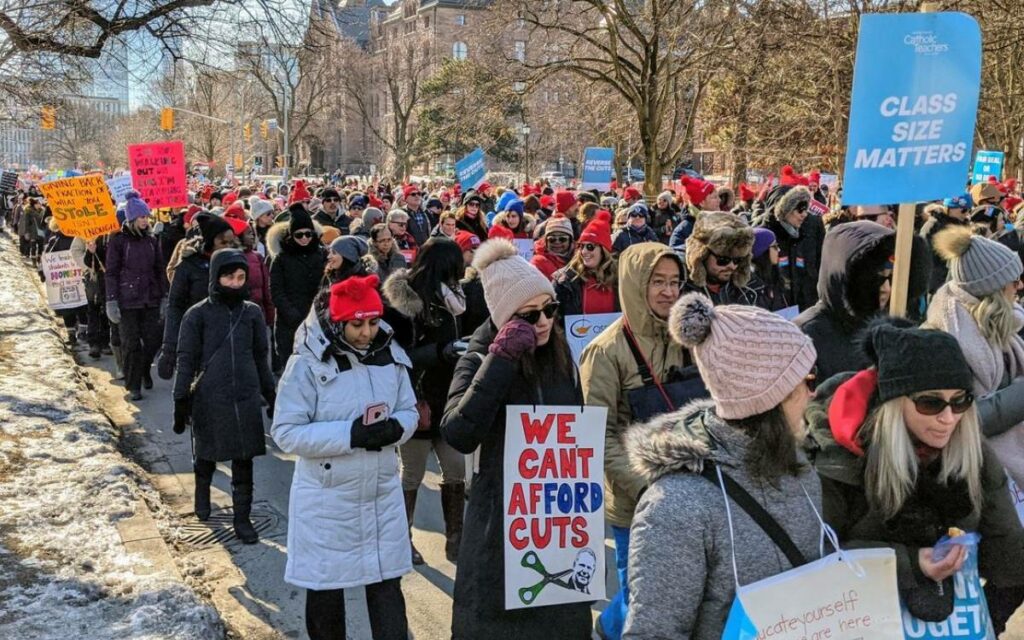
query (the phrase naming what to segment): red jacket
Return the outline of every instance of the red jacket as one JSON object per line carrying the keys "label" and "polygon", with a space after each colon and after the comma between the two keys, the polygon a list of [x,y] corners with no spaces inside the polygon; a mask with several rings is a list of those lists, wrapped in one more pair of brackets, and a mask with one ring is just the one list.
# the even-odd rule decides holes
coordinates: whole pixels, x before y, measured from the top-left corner
{"label": "red jacket", "polygon": [[263,312],[268,326],[273,326],[275,315],[275,309],[271,300],[269,271],[261,255],[255,251],[244,251],[249,267],[247,279],[250,294],[249,299],[260,307]]}
{"label": "red jacket", "polygon": [[544,239],[540,238],[534,244],[534,254],[530,262],[550,280],[552,280],[553,274],[567,264],[568,259],[551,254],[547,252]]}

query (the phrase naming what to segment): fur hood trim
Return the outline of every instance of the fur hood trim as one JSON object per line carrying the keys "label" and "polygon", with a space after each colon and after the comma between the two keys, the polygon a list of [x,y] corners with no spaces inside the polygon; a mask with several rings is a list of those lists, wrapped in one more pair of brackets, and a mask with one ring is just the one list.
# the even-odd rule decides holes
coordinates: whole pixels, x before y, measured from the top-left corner
{"label": "fur hood trim", "polygon": [[[288,237],[290,230],[290,221],[281,221],[271,226],[267,233],[265,243],[269,254],[272,258],[282,253],[284,240]],[[322,225],[314,220],[313,223],[314,231],[319,239],[323,234],[323,229]]]}
{"label": "fur hood trim", "polygon": [[407,268],[397,270],[387,278],[381,289],[387,305],[409,318],[415,318],[423,311],[424,305],[422,300],[413,288],[410,281],[411,270]]}
{"label": "fur hood trim", "polygon": [[690,236],[686,241],[685,256],[689,279],[697,286],[704,287],[707,283],[707,273],[705,262],[711,253],[721,256],[743,256],[731,278],[731,283],[741,288],[746,286],[751,276],[752,251],[754,240],[754,230],[740,217],[730,213],[720,212],[705,212],[698,219]]}
{"label": "fur hood trim", "polygon": [[623,441],[632,469],[649,484],[663,476],[680,471],[698,473],[702,470],[704,461],[717,458],[713,453],[716,447],[715,438],[709,427],[720,422],[713,412],[714,406],[713,401],[704,399],[693,402],[674,412],[663,414],[647,422],[632,424],[623,435]]}
{"label": "fur hood trim", "polygon": [[796,209],[799,204],[804,203],[809,204],[812,196],[808,188],[802,186],[798,186],[790,189],[781,196],[772,208],[771,214],[776,220],[781,221],[790,213]]}
{"label": "fur hood trim", "polygon": [[[536,217],[528,213],[520,213],[521,221],[520,225],[522,231],[532,236],[537,223]],[[507,223],[505,222],[507,212],[503,211],[495,216],[491,226],[500,224],[503,226],[507,227]]]}

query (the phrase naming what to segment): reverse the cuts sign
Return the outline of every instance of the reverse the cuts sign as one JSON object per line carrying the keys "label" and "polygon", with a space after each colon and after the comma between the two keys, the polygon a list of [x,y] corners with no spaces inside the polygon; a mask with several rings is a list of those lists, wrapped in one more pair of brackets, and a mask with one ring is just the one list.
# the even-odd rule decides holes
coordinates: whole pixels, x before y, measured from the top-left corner
{"label": "reverse the cuts sign", "polygon": [[943,198],[962,191],[970,164],[979,93],[981,64],[981,33],[975,18],[961,13],[866,14],[861,17],[855,65],[842,203],[850,205],[905,203]]}
{"label": "reverse the cuts sign", "polygon": [[578,602],[591,602],[605,597],[603,459],[607,409],[603,407],[529,406],[507,406],[504,469],[504,536],[505,609],[515,609]]}

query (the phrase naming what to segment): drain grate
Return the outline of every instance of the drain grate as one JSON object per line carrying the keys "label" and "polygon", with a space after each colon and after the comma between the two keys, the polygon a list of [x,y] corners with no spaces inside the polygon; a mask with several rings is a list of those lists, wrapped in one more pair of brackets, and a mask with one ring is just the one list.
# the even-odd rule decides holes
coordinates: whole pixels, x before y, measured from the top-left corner
{"label": "drain grate", "polygon": [[[233,524],[234,509],[229,507],[215,510],[206,522],[197,521],[193,516],[182,525],[183,535],[179,540],[194,550],[202,550],[222,546],[233,548],[244,546],[234,533]],[[253,503],[250,520],[261,538],[279,534],[279,526],[282,520],[281,516],[265,502]]]}

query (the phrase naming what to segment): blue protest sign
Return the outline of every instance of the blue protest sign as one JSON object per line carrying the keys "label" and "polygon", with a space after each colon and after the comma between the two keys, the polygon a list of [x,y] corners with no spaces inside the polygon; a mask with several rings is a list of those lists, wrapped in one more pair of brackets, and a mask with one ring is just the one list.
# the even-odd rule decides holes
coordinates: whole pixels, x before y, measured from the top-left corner
{"label": "blue protest sign", "polygon": [[899,14],[868,14],[861,17],[856,57],[842,200],[844,205],[905,203],[942,198],[962,190],[969,166],[978,103],[981,63],[981,35],[976,19],[960,12]]}
{"label": "blue protest sign", "polygon": [[972,183],[979,183],[987,180],[989,176],[995,176],[996,180],[1001,180],[1004,161],[1004,153],[999,151],[993,151],[979,150],[976,154],[972,176]]}
{"label": "blue protest sign", "polygon": [[585,149],[584,153],[581,188],[585,190],[596,189],[606,192],[610,187],[614,165],[614,148],[589,147]]}
{"label": "blue protest sign", "polygon": [[132,178],[130,173],[105,180],[116,203],[119,204],[125,202],[127,193],[133,188],[132,182]]}
{"label": "blue protest sign", "polygon": [[464,191],[477,188],[484,180],[486,170],[484,152],[479,146],[460,160],[455,165],[457,177],[461,187]]}

